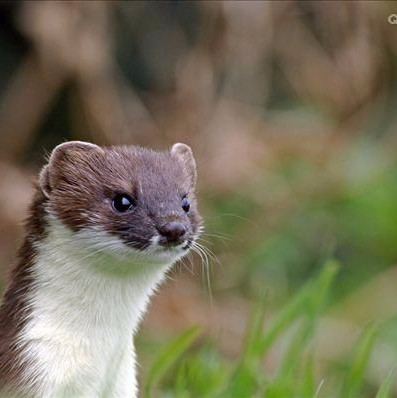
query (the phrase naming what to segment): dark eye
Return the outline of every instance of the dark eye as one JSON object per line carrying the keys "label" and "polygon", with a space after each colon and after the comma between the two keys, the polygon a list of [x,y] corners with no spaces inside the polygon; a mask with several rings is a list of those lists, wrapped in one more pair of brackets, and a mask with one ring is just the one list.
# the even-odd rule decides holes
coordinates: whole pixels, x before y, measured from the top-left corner
{"label": "dark eye", "polygon": [[113,207],[116,211],[121,213],[129,211],[133,208],[134,204],[133,200],[129,195],[125,194],[120,194],[116,195],[112,202]]}
{"label": "dark eye", "polygon": [[182,198],[181,204],[182,208],[186,213],[189,212],[190,208],[190,203],[187,197],[186,196]]}

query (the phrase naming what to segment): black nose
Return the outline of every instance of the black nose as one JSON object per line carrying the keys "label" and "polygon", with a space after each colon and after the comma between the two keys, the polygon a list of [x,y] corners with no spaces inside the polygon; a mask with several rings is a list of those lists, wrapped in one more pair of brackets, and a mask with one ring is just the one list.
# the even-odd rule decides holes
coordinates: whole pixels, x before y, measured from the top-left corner
{"label": "black nose", "polygon": [[166,240],[167,241],[163,243],[170,243],[177,244],[182,242],[182,239],[186,232],[186,229],[182,223],[174,221],[166,224],[158,228],[158,229],[160,233]]}

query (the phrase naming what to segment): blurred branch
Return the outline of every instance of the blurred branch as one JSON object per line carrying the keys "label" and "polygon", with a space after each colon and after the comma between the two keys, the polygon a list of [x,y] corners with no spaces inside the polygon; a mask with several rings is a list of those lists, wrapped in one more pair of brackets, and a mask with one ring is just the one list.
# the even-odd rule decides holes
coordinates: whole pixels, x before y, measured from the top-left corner
{"label": "blurred branch", "polygon": [[14,73],[10,81],[6,90],[0,100],[0,122],[2,133],[0,136],[0,157],[3,159],[14,160],[23,154],[32,142],[33,135],[37,130],[40,124],[43,120],[54,97],[62,85],[66,77],[62,70],[58,70],[49,75],[47,70],[42,67],[35,54],[29,54],[22,62]]}
{"label": "blurred branch", "polygon": [[371,5],[360,2],[348,2],[344,8],[339,4],[327,2],[319,4],[311,1],[306,4],[313,21],[312,25],[308,24],[299,8],[300,2],[289,2],[282,5],[274,4],[274,10],[277,29],[275,36],[274,48],[281,66],[290,84],[295,90],[299,97],[307,98],[312,102],[324,105],[333,111],[337,117],[349,116],[365,103],[371,100],[375,92],[383,82],[381,73],[384,68],[384,50],[381,44],[379,35],[373,22],[377,14],[371,13]]}
{"label": "blurred branch", "polygon": [[2,157],[11,159],[15,158],[27,149],[39,124],[46,116],[49,105],[67,79],[76,82],[81,99],[82,109],[87,124],[101,143],[106,144],[130,142],[133,135],[157,131],[145,107],[130,86],[126,83],[115,65],[112,43],[112,31],[109,20],[111,4],[106,2],[67,2],[53,1],[51,2],[23,2],[20,18],[21,29],[33,42],[33,52],[27,56],[12,77],[7,90],[1,99],[0,108],[0,123],[4,132],[0,140]]}

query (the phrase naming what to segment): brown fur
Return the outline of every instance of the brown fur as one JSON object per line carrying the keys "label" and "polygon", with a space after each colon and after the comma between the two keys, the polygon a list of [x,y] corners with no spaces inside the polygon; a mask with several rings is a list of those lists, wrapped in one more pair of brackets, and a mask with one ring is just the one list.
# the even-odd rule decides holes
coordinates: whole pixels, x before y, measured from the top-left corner
{"label": "brown fur", "polygon": [[9,280],[0,308],[0,390],[3,391],[4,386],[10,386],[17,387],[24,365],[20,358],[21,347],[16,344],[17,334],[24,326],[29,316],[29,310],[27,306],[27,298],[32,285],[32,280],[31,269],[36,255],[33,243],[38,242],[44,237],[45,233],[44,204],[46,200],[44,196],[38,190],[29,212],[30,214],[26,224],[27,235],[18,253],[18,259],[15,266],[11,269]]}

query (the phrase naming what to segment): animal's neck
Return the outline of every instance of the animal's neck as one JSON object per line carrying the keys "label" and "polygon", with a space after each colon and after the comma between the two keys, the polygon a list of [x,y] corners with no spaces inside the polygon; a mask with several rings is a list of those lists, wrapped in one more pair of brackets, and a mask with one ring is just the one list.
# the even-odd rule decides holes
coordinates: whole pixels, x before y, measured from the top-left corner
{"label": "animal's neck", "polygon": [[84,235],[75,236],[72,232],[58,224],[50,229],[50,233],[37,248],[38,252],[33,269],[33,277],[35,284],[30,302],[34,313],[40,319],[45,319],[54,327],[80,334],[92,333],[109,333],[109,329],[119,330],[116,334],[125,333],[129,335],[135,330],[144,311],[151,293],[161,279],[167,266],[156,264],[143,264],[121,255],[114,255],[97,253],[91,248],[84,248]]}
{"label": "animal's neck", "polygon": [[[146,308],[150,296],[156,286],[162,279],[168,265],[162,264],[143,264],[130,258],[117,255],[98,253],[90,246],[87,250],[84,234],[75,234],[58,223],[51,223],[45,238],[36,244],[36,256],[31,268],[32,285],[26,298],[26,302],[29,309],[26,322],[18,337],[19,344],[24,347],[20,355],[26,367],[25,378],[46,381],[41,393],[47,392],[57,397],[56,380],[62,380],[62,388],[70,395],[81,395],[89,388],[90,393],[100,393],[105,387],[99,382],[110,375],[115,378],[127,368],[130,380],[134,379],[134,362],[133,335]],[[85,375],[82,369],[90,368],[93,374]],[[87,384],[87,376],[94,380],[91,387]],[[120,385],[128,383],[116,381]],[[135,389],[134,384],[128,389]]]}

